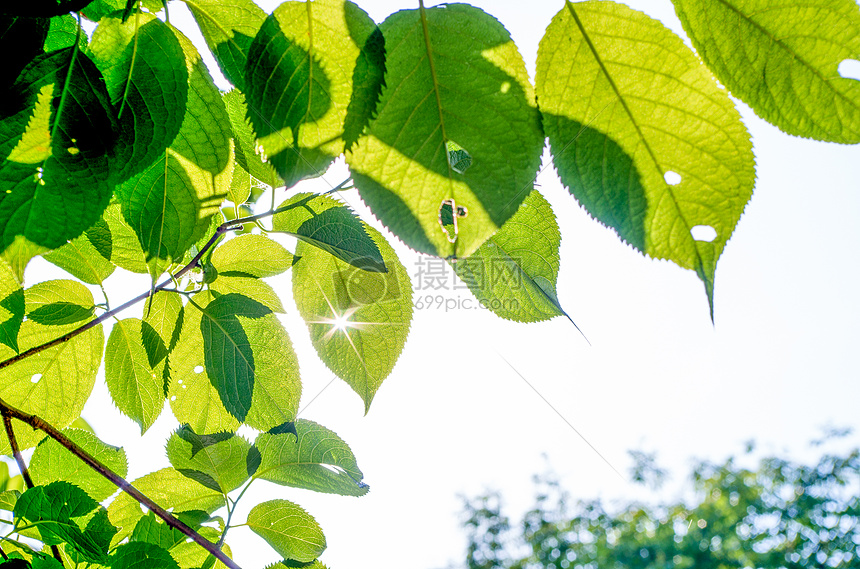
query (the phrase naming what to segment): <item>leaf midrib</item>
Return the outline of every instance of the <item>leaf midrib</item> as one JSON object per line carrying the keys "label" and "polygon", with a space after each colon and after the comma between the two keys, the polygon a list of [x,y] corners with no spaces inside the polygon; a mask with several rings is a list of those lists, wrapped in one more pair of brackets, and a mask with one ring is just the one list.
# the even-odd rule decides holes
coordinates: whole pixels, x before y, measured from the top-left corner
{"label": "leaf midrib", "polygon": [[[620,90],[605,65],[573,6],[569,0],[565,0],[566,6],[605,77],[626,113],[660,176],[665,175],[647,138],[646,138]],[[704,274],[704,262],[695,241],[689,233],[692,227],[684,216],[677,198],[671,188],[666,183],[664,190],[671,199],[678,216],[687,230],[687,241],[692,243],[692,247],[698,263],[697,270]]]}

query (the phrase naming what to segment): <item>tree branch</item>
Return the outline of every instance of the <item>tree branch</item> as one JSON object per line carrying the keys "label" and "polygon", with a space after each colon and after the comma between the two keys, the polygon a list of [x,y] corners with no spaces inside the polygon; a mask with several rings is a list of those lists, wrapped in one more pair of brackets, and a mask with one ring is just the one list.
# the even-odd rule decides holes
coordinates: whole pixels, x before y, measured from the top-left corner
{"label": "tree branch", "polygon": [[[10,415],[7,411],[5,407],[0,407],[5,430],[14,457],[17,463],[23,479],[28,489],[34,488],[34,484],[30,475],[28,469],[18,446],[16,437],[14,433]],[[57,545],[51,545],[50,548],[55,559],[63,566],[63,561]],[[7,558],[4,552],[3,557]]]}
{"label": "tree branch", "polygon": [[[121,477],[115,473],[47,422],[35,415],[26,413],[8,404],[0,398],[0,407],[8,435],[11,431],[11,424],[10,417],[20,420],[34,428],[44,432],[80,459],[92,469],[110,481],[120,489],[128,494],[163,520],[169,526],[178,530],[197,543],[226,566],[232,569],[242,569],[214,544],[203,537],[197,532],[176,518]],[[16,451],[17,445],[13,432],[10,438],[10,443],[16,453],[16,461],[20,456],[20,452]]]}

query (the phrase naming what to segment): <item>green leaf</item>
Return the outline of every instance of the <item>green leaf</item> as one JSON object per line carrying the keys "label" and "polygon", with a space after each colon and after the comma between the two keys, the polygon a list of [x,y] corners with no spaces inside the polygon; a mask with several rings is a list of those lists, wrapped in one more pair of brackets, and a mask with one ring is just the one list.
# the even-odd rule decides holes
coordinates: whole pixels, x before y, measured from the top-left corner
{"label": "green leaf", "polygon": [[261,456],[261,461],[254,477],[263,479],[283,485],[308,489],[321,492],[353,496],[361,496],[367,493],[369,489],[368,485],[362,482],[363,475],[351,450],[335,433],[311,421],[298,419],[295,423],[296,435],[289,433],[280,434],[260,433],[254,444]]}
{"label": "green leaf", "polygon": [[154,368],[166,358],[178,340],[179,329],[184,308],[180,295],[164,291],[160,291],[148,299],[144,309],[145,314],[141,327],[141,335],[150,366]]}
{"label": "green leaf", "polygon": [[[84,234],[70,241],[66,244],[42,256],[44,259],[61,268],[85,283],[96,285],[101,285],[113,273],[115,266],[95,248],[89,236],[91,231],[87,230]],[[96,231],[103,230],[101,225]]]}
{"label": "green leaf", "polygon": [[114,264],[126,270],[136,273],[148,273],[148,268],[145,253],[142,248],[135,232],[122,216],[120,203],[113,203],[106,209],[100,223],[87,231],[87,236],[93,243],[97,250]]}
{"label": "green leaf", "polygon": [[70,14],[50,18],[50,25],[47,37],[44,44],[44,50],[47,52],[53,51],[73,46],[77,41],[81,49],[85,49],[87,45],[87,37],[86,33],[82,31],[78,34],[78,23],[76,18]]}
{"label": "green leaf", "polygon": [[94,315],[94,303],[90,291],[77,282],[70,280],[53,280],[35,284],[25,292],[26,309],[26,316],[31,321],[46,326],[62,326],[74,324],[80,325],[92,319]]}
{"label": "green leaf", "polygon": [[[679,38],[657,21],[617,3],[608,2],[569,3],[554,17],[541,43],[537,61],[536,88],[554,162],[561,180],[594,218],[616,230],[621,239],[654,258],[671,260],[683,268],[695,270],[705,287],[713,316],[713,286],[716,263],[751,195],[756,174],[749,136],[727,94],[719,89],[711,75]],[[711,242],[693,237],[698,226],[709,226],[717,235]]]}
{"label": "green leaf", "polygon": [[[217,296],[209,291],[193,296],[194,305],[187,307],[182,331],[178,342],[170,357],[171,378],[170,401],[175,416],[182,423],[187,423],[195,432],[204,433],[236,430],[239,421],[227,411],[222,400],[226,399],[233,410],[245,423],[254,428],[265,430],[295,418],[301,391],[297,361],[286,332],[270,309],[253,300],[234,293]],[[225,389],[221,393],[215,386]]]}
{"label": "green leaf", "polygon": [[[185,542],[178,545],[171,550],[171,554],[183,568],[193,569],[209,567],[213,559],[207,551],[194,542]],[[201,536],[213,543],[217,543],[220,538],[220,532],[215,528],[204,526],[197,531]],[[221,549],[228,557],[232,556],[229,545],[225,543],[222,545]],[[226,566],[220,561],[216,561],[211,569],[226,569]]]}
{"label": "green leaf", "polygon": [[164,404],[164,384],[163,373],[164,363],[151,364],[143,341],[141,320],[134,318],[127,318],[115,323],[109,336],[105,350],[105,380],[114,403],[121,412],[133,420],[141,427],[141,435],[148,430],[159,416]]}
{"label": "green leaf", "polygon": [[184,52],[189,75],[188,101],[182,125],[171,146],[149,167],[117,188],[124,218],[136,233],[144,251],[153,277],[161,273],[165,265],[182,260],[187,250],[208,231],[213,216],[226,196],[232,179],[233,155],[229,122],[221,97],[198,53],[190,41],[174,29],[177,38]]}
{"label": "green leaf", "polygon": [[18,341],[18,336],[25,312],[25,301],[24,292],[17,279],[8,264],[0,259],[0,342],[15,351],[19,352]]}
{"label": "green leaf", "polygon": [[102,564],[107,558],[108,541],[103,541],[104,532],[83,532],[76,520],[85,516],[99,507],[98,503],[90,497],[81,489],[67,482],[57,481],[44,486],[35,486],[20,496],[15,506],[14,513],[16,518],[21,518],[38,523],[38,528],[41,539],[46,545],[57,545],[65,542],[72,546],[84,560]]}
{"label": "green leaf", "polygon": [[[273,375],[280,376],[284,365],[289,365],[289,358],[295,358],[285,332],[272,337],[268,335],[274,330],[282,330],[269,309],[260,303],[238,294],[227,294],[216,298],[203,309],[200,330],[203,337],[205,360],[204,366],[226,409],[241,422],[245,422],[251,407],[254,394],[257,390],[255,383],[259,377],[269,384],[260,387],[267,392],[272,386]],[[280,390],[291,392],[287,398],[281,397],[273,408],[262,410],[261,418],[269,428],[284,421],[269,422],[275,415],[287,420],[294,418],[299,397],[289,397],[298,394],[300,387],[296,384],[289,386],[280,382]],[[276,356],[280,353],[285,356],[285,360],[277,361]],[[258,362],[257,355],[265,358]]]}
{"label": "green leaf", "polygon": [[115,151],[119,167],[115,174],[117,181],[124,181],[141,172],[161,156],[179,132],[188,101],[189,71],[186,67],[185,56],[177,38],[169,26],[152,15],[138,12],[124,23],[118,13],[102,18],[92,37],[90,52],[103,74],[112,103],[117,110],[120,133]]}
{"label": "green leaf", "polygon": [[[248,110],[244,95],[239,91],[235,89],[223,95],[223,98],[233,131],[236,148],[236,163],[256,179],[271,187],[277,187],[282,185],[282,181],[271,165],[264,161],[260,155],[261,149],[256,143],[256,136],[252,126],[247,118]],[[235,200],[231,200],[235,203],[242,203]]]}
{"label": "green leaf", "polygon": [[293,294],[299,311],[309,328],[312,343],[323,362],[339,377],[345,380],[363,400],[367,412],[374,395],[384,379],[390,374],[404,346],[412,315],[412,291],[409,276],[394,251],[379,232],[365,225],[365,229],[380,250],[387,272],[383,273],[367,271],[347,264],[321,249],[299,242],[295,254],[300,258],[293,270]]}
{"label": "green leaf", "polygon": [[214,282],[210,284],[210,290],[218,293],[222,295],[233,294],[238,294],[249,298],[261,304],[273,312],[282,314],[286,312],[279,297],[272,287],[260,279],[255,277],[234,276],[228,273],[228,274],[219,274]]}
{"label": "green leaf", "polygon": [[[95,500],[100,502],[116,492],[117,488],[113,483],[103,477],[64,447],[52,439],[46,438],[34,451],[29,466],[34,483],[40,486],[59,480],[68,482],[82,489]],[[89,432],[77,429],[64,429],[64,434],[85,451],[122,477],[127,475],[127,461],[125,451],[121,448],[108,445]]]}
{"label": "green leaf", "polygon": [[289,188],[304,178],[320,176],[334,159],[344,151],[344,127],[348,114],[364,112],[364,107],[350,106],[354,94],[366,99],[353,80],[372,77],[365,73],[356,78],[357,61],[362,55],[362,49],[374,33],[376,26],[366,13],[352,3],[341,0],[318,0],[312,3],[284,2],[266,19],[250,46],[245,74],[245,93],[250,111],[249,117],[265,154]]}
{"label": "green leaf", "polygon": [[325,550],[326,542],[321,529],[314,518],[297,505],[286,500],[271,500],[257,505],[249,512],[247,523],[251,530],[263,538],[283,557],[301,562],[312,562]]}
{"label": "green leaf", "polygon": [[[100,363],[105,338],[100,324],[67,341],[26,358],[0,371],[0,397],[9,404],[29,413],[35,414],[58,429],[64,428],[79,416],[92,390]],[[47,281],[25,290],[28,312],[53,304],[58,295],[62,295],[74,306],[93,306],[92,296],[85,286],[73,281]],[[22,324],[18,339],[21,351],[50,341],[78,327],[80,323],[47,326],[29,319]],[[39,441],[44,435],[19,422],[14,428],[21,448],[29,448]],[[0,345],[0,362],[16,354],[13,349]],[[0,453],[9,453],[8,441],[4,433],[0,438]]]}
{"label": "green leaf", "polygon": [[114,569],[179,569],[179,565],[165,549],[154,544],[145,542],[130,542],[119,546],[112,557],[110,566]]}
{"label": "green leaf", "polygon": [[860,84],[856,79],[840,76],[839,67],[844,60],[860,60],[860,11],[855,0],[814,0],[801,2],[777,2],[761,0],[694,2],[687,0],[673,0],[679,17],[696,50],[716,76],[732,94],[751,106],[757,114],[789,134],[839,143],[860,143]]}
{"label": "green leaf", "polygon": [[365,229],[364,224],[354,212],[341,203],[327,196],[308,193],[300,193],[282,203],[273,218],[273,231],[287,233],[309,244],[319,248],[352,265],[370,271],[383,272],[387,270],[378,247]]}
{"label": "green leaf", "polygon": [[12,90],[0,116],[0,230],[0,248],[7,260],[16,259],[18,273],[34,254],[59,247],[95,223],[107,205],[112,191],[109,152],[113,146],[115,118],[99,71],[90,59],[73,46],[36,57],[22,72]]}
{"label": "green leaf", "polygon": [[238,236],[226,242],[212,252],[211,263],[219,273],[230,272],[236,272],[255,277],[268,277],[278,275],[289,269],[293,262],[293,256],[279,244],[264,235],[252,234]]}
{"label": "green leaf", "polygon": [[[199,510],[211,513],[224,505],[224,497],[219,493],[205,487],[187,478],[173,468],[165,468],[144,476],[132,482],[133,486],[157,503],[172,506],[172,514],[194,510]],[[137,523],[144,515],[139,503],[127,494],[121,493],[113,501],[108,508],[110,522],[120,529],[112,541],[114,545],[131,534]]]}
{"label": "green leaf", "polygon": [[481,304],[503,318],[521,322],[535,322],[566,314],[558,302],[556,286],[559,268],[559,249],[561,236],[550,205],[538,191],[533,189],[522,204],[516,214],[509,219],[497,233],[480,246],[475,253],[452,264],[454,271],[469,287]]}
{"label": "green leaf", "polygon": [[[9,511],[13,511],[15,505],[21,494],[20,490],[14,489],[16,490],[5,490],[0,493],[0,510]],[[8,475],[8,466],[7,469],[7,477]]]}
{"label": "green leaf", "polygon": [[208,444],[188,426],[181,426],[169,439],[167,445],[167,455],[171,463],[179,472],[209,488],[226,494],[239,487],[253,474],[251,467],[255,470],[259,462],[259,452],[243,437],[234,435],[217,440]]}
{"label": "green leaf", "polygon": [[[522,58],[507,31],[496,19],[476,8],[459,3],[442,7],[396,12],[380,25],[386,44],[386,76],[375,119],[369,121],[368,134],[360,139],[346,157],[357,188],[376,216],[409,246],[425,253],[447,257],[468,256],[514,214],[531,187],[539,165],[544,140],[532,90]],[[446,204],[458,210],[457,224],[447,229],[439,222]],[[464,163],[464,154],[469,156],[472,164],[461,172],[456,165]],[[454,143],[461,153],[451,157],[447,144]]]}
{"label": "green leaf", "polygon": [[133,542],[144,542],[153,544],[166,550],[170,550],[177,545],[185,542],[186,536],[180,531],[169,526],[158,518],[154,513],[150,511],[138,521],[133,530],[130,539]]}
{"label": "green leaf", "polygon": [[[245,69],[250,45],[266,18],[266,13],[251,0],[185,0],[220,68],[228,80],[240,90],[245,90]],[[244,122],[244,113],[240,119]]]}

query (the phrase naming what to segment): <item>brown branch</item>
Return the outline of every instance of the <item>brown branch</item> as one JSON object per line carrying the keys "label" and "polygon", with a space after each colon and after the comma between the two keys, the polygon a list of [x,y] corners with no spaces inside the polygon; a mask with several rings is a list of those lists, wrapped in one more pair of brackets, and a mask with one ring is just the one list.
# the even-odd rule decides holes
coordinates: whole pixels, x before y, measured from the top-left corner
{"label": "brown branch", "polygon": [[[20,420],[34,428],[42,431],[55,440],[95,471],[110,481],[120,489],[128,494],[163,520],[169,526],[178,530],[197,543],[212,555],[231,569],[241,569],[237,564],[211,542],[204,538],[200,534],[172,515],[129,483],[72,441],[56,428],[36,415],[26,413],[12,406],[0,398],[0,410],[7,425],[7,435],[11,428],[10,417]],[[21,455],[18,451],[16,458]]]}
{"label": "brown branch", "polygon": [[[14,433],[10,415],[4,407],[0,407],[0,412],[2,415],[4,426],[11,450],[19,468],[21,475],[28,489],[32,488],[35,486],[29,473],[28,469],[18,446],[16,437]],[[63,566],[63,560],[57,545],[51,545],[50,548],[55,559]],[[4,552],[3,557],[7,558]]]}

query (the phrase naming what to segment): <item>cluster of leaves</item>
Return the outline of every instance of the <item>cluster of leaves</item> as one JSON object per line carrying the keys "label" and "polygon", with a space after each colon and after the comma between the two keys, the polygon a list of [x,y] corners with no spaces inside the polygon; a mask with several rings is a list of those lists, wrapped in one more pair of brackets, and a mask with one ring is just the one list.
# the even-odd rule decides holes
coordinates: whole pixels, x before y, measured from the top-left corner
{"label": "cluster of leaves", "polygon": [[[377,26],[359,6],[345,0],[287,1],[268,15],[250,0],[184,0],[232,90],[219,91],[194,44],[169,23],[169,6],[162,0],[29,0],[0,7],[0,40],[4,55],[0,130],[0,407],[36,427],[43,422],[63,430],[80,416],[104,358],[105,379],[116,407],[147,431],[167,402],[181,427],[167,444],[173,468],[146,475],[133,484],[176,512],[199,512],[187,523],[222,546],[238,496],[255,479],[353,496],[368,491],[348,446],[324,427],[296,419],[302,385],[291,341],[276,315],[284,311],[279,295],[263,279],[291,271],[293,296],[319,357],[363,399],[366,410],[403,350],[412,315],[411,282],[388,241],[341,202],[324,194],[290,193],[302,180],[322,175],[338,156],[345,157],[354,186],[377,218],[407,246],[449,260],[477,297],[503,317],[529,323],[563,315],[556,289],[561,235],[551,207],[533,186],[546,140],[561,180],[589,213],[639,251],[695,271],[704,284],[712,314],[715,266],[752,192],[755,176],[750,140],[728,92],[788,133],[843,143],[860,142],[860,83],[839,76],[839,64],[860,54],[860,11],[852,0],[808,0],[800,7],[783,2],[674,2],[698,55],[661,24],[617,2],[562,2],[540,45],[534,86],[507,29],[491,15],[464,3],[399,11]],[[102,515],[81,492],[97,502],[109,496],[92,488],[71,448],[116,458],[120,452],[90,436],[69,431],[69,448],[18,422],[12,427],[18,448],[37,447],[31,465],[36,483],[71,482],[6,495],[15,528],[92,565],[122,566],[129,547],[167,550],[182,568],[199,566],[173,550],[185,546],[148,527],[134,499],[120,494]],[[326,544],[317,523],[296,504],[274,499],[252,509],[247,524],[292,563],[313,563]],[[101,288],[117,269],[150,275],[153,285],[139,315],[116,321],[105,340],[102,322],[117,313],[107,297],[98,304],[86,284]],[[24,268],[38,254],[76,278],[24,285]],[[271,207],[259,212],[260,188],[271,189]],[[261,433],[253,443],[235,434],[241,425]],[[279,233],[297,239],[292,252],[277,240]],[[12,439],[0,436],[0,452],[12,453]],[[483,276],[501,264],[505,270],[490,280]],[[110,468],[123,474],[124,457]],[[224,507],[227,520],[211,516]]]}
{"label": "cluster of leaves", "polygon": [[691,480],[695,496],[693,501],[658,505],[631,503],[618,507],[607,507],[599,500],[579,501],[571,507],[568,496],[551,477],[538,479],[541,489],[535,506],[515,529],[502,511],[499,494],[489,494],[467,501],[465,511],[469,542],[465,567],[472,569],[599,568],[603,569],[712,568],[739,567],[801,569],[817,567],[846,568],[857,567],[860,541],[860,499],[856,490],[860,481],[860,451],[838,455],[825,455],[815,464],[804,464],[777,457],[764,458],[754,470],[739,466],[733,457],[720,464],[701,462],[694,467]]}

